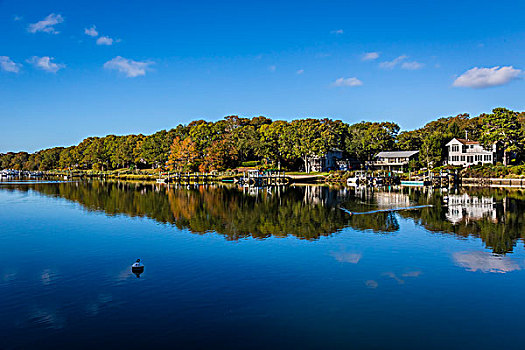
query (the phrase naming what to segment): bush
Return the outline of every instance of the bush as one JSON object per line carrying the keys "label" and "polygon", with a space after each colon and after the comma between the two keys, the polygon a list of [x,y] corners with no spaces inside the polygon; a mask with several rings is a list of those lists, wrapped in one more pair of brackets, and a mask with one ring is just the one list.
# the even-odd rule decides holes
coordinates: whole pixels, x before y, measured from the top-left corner
{"label": "bush", "polygon": [[494,178],[510,176],[525,176],[525,165],[509,166],[503,166],[501,163],[493,165],[480,165],[472,166],[461,171],[462,177],[481,178]]}
{"label": "bush", "polygon": [[242,162],[241,165],[243,167],[255,167],[261,162],[257,161],[245,161],[247,162]]}

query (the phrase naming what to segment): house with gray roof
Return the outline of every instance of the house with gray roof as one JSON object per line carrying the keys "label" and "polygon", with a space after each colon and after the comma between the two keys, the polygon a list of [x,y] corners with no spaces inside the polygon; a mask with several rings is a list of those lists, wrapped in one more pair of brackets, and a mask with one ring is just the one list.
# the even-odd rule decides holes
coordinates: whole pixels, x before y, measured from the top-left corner
{"label": "house with gray roof", "polygon": [[402,171],[408,169],[409,162],[413,160],[417,160],[418,155],[419,151],[386,151],[384,152],[380,152],[375,156],[373,161],[369,162],[369,165],[375,169],[391,171]]}

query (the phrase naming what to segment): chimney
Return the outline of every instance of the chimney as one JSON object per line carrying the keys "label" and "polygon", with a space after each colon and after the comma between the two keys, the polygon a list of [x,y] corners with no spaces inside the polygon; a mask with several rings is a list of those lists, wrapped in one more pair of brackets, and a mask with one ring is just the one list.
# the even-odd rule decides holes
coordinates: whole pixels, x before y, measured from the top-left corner
{"label": "chimney", "polygon": [[467,141],[469,140],[468,137],[468,130],[465,130],[465,137]]}

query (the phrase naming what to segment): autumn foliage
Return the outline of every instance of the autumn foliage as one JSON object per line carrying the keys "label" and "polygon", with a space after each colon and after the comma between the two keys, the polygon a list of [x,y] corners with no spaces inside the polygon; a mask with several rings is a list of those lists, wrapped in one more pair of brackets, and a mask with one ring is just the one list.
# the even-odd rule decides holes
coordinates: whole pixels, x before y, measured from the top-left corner
{"label": "autumn foliage", "polygon": [[501,142],[508,157],[516,165],[525,159],[525,113],[514,112],[503,108],[496,108],[491,113],[472,118],[465,114],[437,119],[418,129],[400,132],[400,126],[392,122],[363,122],[349,124],[340,120],[307,118],[288,121],[280,120],[274,121],[265,117],[244,118],[236,116],[229,116],[214,122],[196,120],[187,125],[180,125],[170,130],[163,130],[147,136],[141,134],[120,136],[88,137],[76,146],[51,148],[32,153],[24,152],[0,154],[0,169],[10,168],[21,170],[80,169],[108,170],[125,168],[136,169],[146,168],[165,169],[178,172],[197,171],[205,172],[235,168],[246,162],[256,162],[270,167],[294,170],[308,170],[310,159],[335,148],[341,150],[347,156],[362,162],[372,159],[378,152],[388,150],[420,150],[419,159],[421,167],[430,164],[439,165],[446,156],[445,144],[453,137],[463,137],[467,131],[470,138],[484,143]]}

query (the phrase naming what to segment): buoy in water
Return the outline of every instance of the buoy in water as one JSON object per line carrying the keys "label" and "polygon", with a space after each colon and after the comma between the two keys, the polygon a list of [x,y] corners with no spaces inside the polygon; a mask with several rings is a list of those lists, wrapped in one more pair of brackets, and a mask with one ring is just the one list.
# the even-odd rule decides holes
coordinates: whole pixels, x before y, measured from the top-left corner
{"label": "buoy in water", "polygon": [[131,266],[132,271],[138,278],[144,271],[144,266],[140,261],[140,259],[137,259],[135,263]]}

